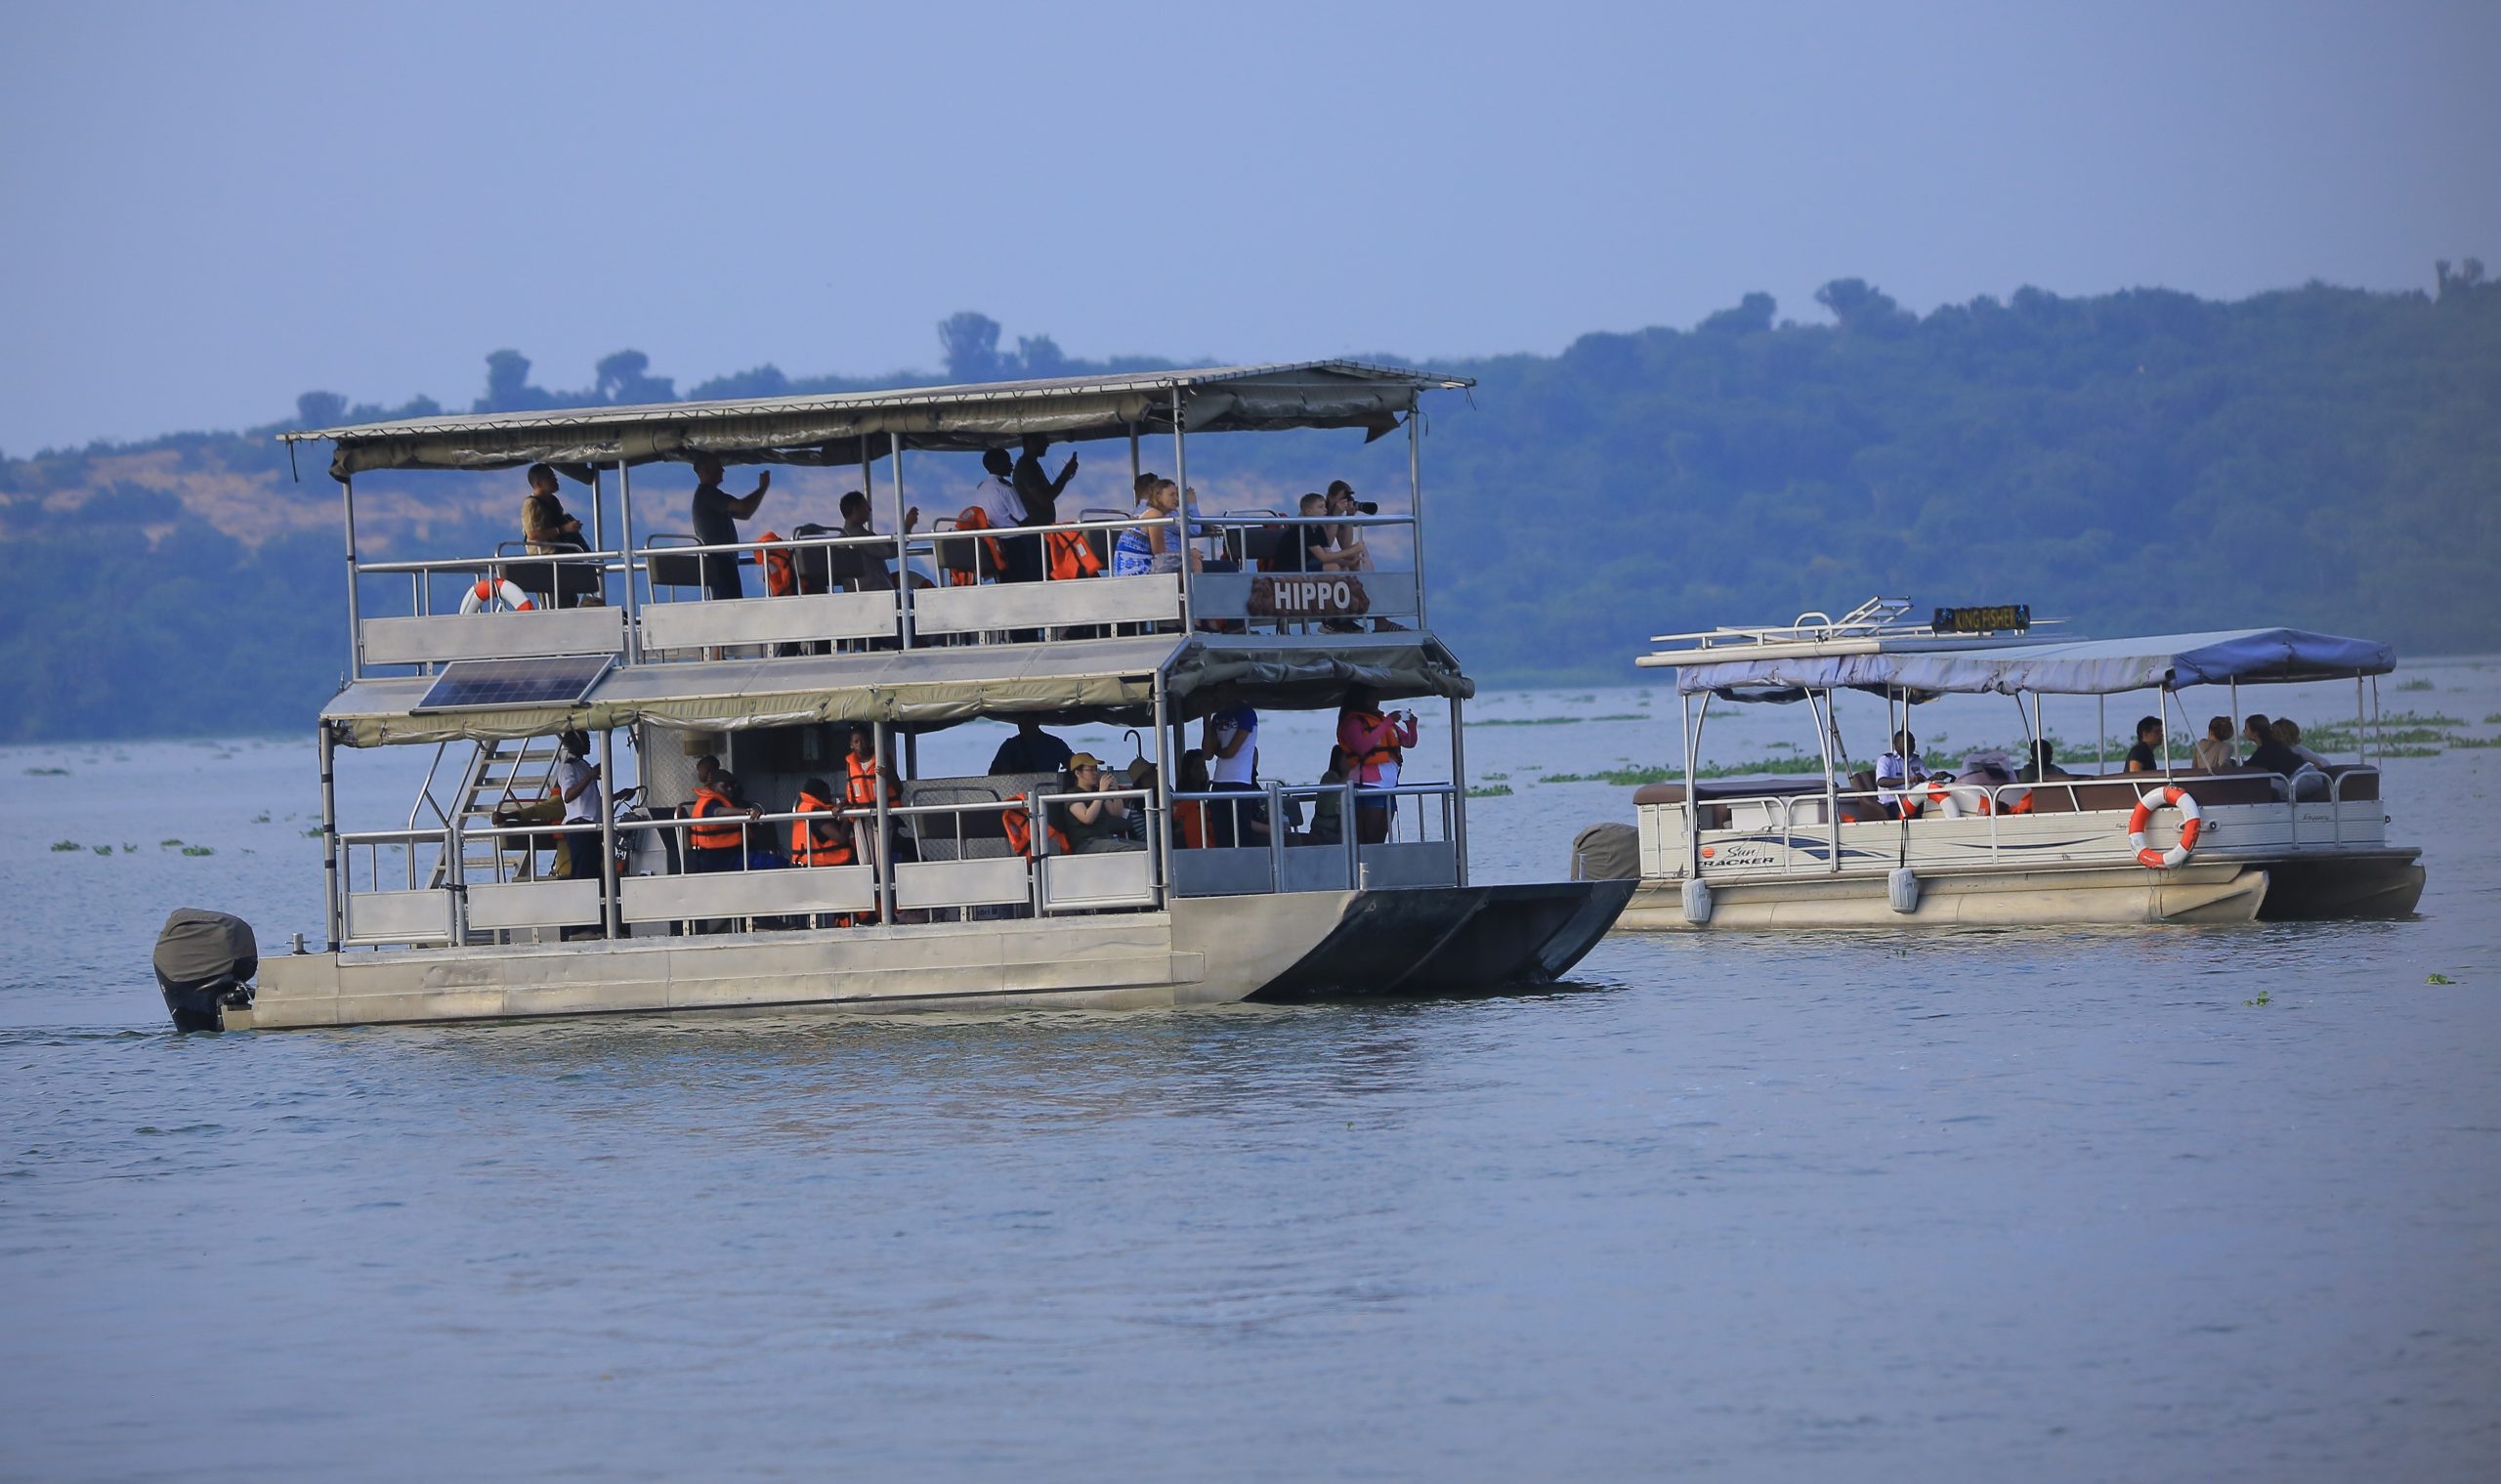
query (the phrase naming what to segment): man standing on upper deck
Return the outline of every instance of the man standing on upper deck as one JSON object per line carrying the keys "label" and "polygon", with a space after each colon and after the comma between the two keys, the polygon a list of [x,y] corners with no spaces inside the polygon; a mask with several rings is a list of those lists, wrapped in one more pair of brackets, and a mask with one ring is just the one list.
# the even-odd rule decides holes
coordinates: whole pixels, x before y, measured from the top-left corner
{"label": "man standing on upper deck", "polygon": [[[991,448],[985,451],[982,462],[988,476],[975,489],[972,509],[978,509],[990,530],[1002,531],[1029,524],[1026,506],[1016,487],[1014,458],[1003,448]],[[973,543],[991,546],[1000,554],[997,569],[990,573],[1001,582],[1039,580],[1039,541],[1032,537],[1003,536],[994,541]]]}
{"label": "man standing on upper deck", "polygon": [[[732,498],[720,488],[725,466],[715,454],[698,453],[690,460],[699,483],[692,498],[691,521],[699,546],[731,546],[740,542],[735,522],[753,518],[770,485],[770,470],[760,471],[756,488],[744,498]],[[735,600],[743,596],[736,552],[722,552],[703,555],[700,559],[707,598]]]}
{"label": "man standing on upper deck", "polygon": [[1022,441],[1022,453],[1013,466],[1013,484],[1025,509],[1024,525],[1044,526],[1059,522],[1055,503],[1079,467],[1079,458],[1072,452],[1056,479],[1045,477],[1040,457],[1049,445],[1047,438],[1039,434],[1026,434]]}

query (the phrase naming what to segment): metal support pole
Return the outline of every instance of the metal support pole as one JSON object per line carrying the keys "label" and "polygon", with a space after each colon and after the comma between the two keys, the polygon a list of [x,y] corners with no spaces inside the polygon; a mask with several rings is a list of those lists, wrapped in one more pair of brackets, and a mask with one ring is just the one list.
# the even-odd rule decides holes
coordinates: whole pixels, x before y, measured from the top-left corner
{"label": "metal support pole", "polygon": [[[1836,699],[1832,691],[1824,691],[1816,716],[1826,783],[1826,808],[1831,870],[1837,873],[1841,868],[1841,849],[1838,777],[1834,743],[1837,734],[1837,724],[1832,719]],[[1815,693],[1810,692],[1807,697],[1811,709],[1817,707]]]}
{"label": "metal support pole", "polygon": [[319,776],[325,905],[326,952],[339,953],[342,936],[342,891],[339,876],[339,853],[335,804],[334,768],[334,737],[329,723],[317,724],[317,746]]}
{"label": "metal support pole", "polygon": [[[1175,758],[1170,743],[1167,694],[1164,675],[1159,670],[1153,682],[1153,725],[1157,742],[1157,787],[1153,803],[1154,827],[1149,832],[1149,845],[1155,856],[1153,867],[1160,904],[1171,895],[1172,829],[1171,801]],[[1136,439],[1132,424],[1131,444],[1133,463],[1135,458]]]}
{"label": "metal support pole", "polygon": [[889,433],[889,441],[893,469],[893,499],[896,539],[896,561],[895,579],[898,599],[900,643],[903,649],[910,650],[913,642],[911,615],[911,574],[909,563],[909,538],[905,529],[906,504],[900,433]]}
{"label": "metal support pole", "polygon": [[1701,869],[1698,805],[1696,798],[1695,755],[1698,744],[1698,728],[1694,718],[1691,694],[1679,692],[1681,713],[1680,732],[1684,749],[1685,791],[1684,804],[1687,838],[1688,871],[1690,878],[1699,879]]}
{"label": "metal support pole", "polygon": [[1179,581],[1182,629],[1185,634],[1195,632],[1188,538],[1192,502],[1186,465],[1185,413],[1181,391],[1177,387],[1172,390],[1170,413],[1174,439],[1175,480],[1180,491],[1174,515],[1177,535],[1176,550],[1180,553]]}
{"label": "metal support pole", "polygon": [[887,768],[889,735],[887,722],[879,720],[872,725],[872,789],[874,800],[875,846],[873,854],[880,920],[890,925],[894,922],[893,880]]}
{"label": "metal support pole", "polygon": [[1408,416],[1411,534],[1417,590],[1417,624],[1419,629],[1427,629],[1423,523],[1421,511],[1420,396],[1412,395]]}
{"label": "metal support pole", "polygon": [[1463,706],[1460,698],[1453,696],[1448,703],[1453,779],[1453,843],[1455,847],[1456,885],[1462,887],[1468,885],[1469,875],[1466,826],[1467,787],[1463,737]]}
{"label": "metal support pole", "polygon": [[593,519],[592,549],[604,551],[608,549],[605,543],[604,502],[597,466],[593,463],[590,467],[590,488]]}
{"label": "metal support pole", "polygon": [[2096,774],[2107,774],[2104,739],[2107,733],[2106,720],[2106,696],[2097,694]]}
{"label": "metal support pole", "polygon": [[625,655],[629,663],[641,659],[633,515],[631,500],[629,467],[620,455],[618,463],[620,519],[619,530],[619,548],[623,554],[623,605],[625,612]]}
{"label": "metal support pole", "polygon": [[[361,634],[357,573],[356,529],[352,480],[341,480],[345,524],[345,557],[347,569],[347,610],[350,643],[348,675],[351,680],[360,678]],[[421,583],[425,580],[421,574],[417,579]]]}
{"label": "metal support pole", "polygon": [[1129,421],[1127,425],[1130,474],[1133,488],[1136,481],[1142,474],[1140,437],[1135,421]]}
{"label": "metal support pole", "polygon": [[614,728],[602,731],[597,785],[600,803],[600,872],[603,937],[613,939],[619,936],[618,890],[615,869]]}

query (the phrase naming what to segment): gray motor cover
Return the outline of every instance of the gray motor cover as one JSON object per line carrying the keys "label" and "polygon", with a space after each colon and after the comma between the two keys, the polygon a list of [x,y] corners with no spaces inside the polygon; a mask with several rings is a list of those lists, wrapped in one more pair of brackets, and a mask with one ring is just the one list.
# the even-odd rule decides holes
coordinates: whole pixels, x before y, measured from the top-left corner
{"label": "gray motor cover", "polygon": [[153,953],[153,967],[163,980],[177,984],[198,984],[229,976],[248,980],[257,969],[257,943],[252,927],[244,920],[231,914],[200,909],[186,908],[173,911],[162,928]]}
{"label": "gray motor cover", "polygon": [[1576,837],[1573,845],[1571,878],[1582,880],[1630,879],[1640,876],[1638,831],[1633,826],[1620,823],[1601,823],[1585,827]]}

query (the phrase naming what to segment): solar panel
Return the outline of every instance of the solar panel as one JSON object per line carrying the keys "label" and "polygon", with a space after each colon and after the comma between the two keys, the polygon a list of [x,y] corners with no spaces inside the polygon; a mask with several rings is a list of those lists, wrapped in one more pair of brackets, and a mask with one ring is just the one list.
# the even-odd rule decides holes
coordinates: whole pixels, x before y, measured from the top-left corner
{"label": "solar panel", "polygon": [[461,660],[448,662],[413,710],[420,712],[576,702],[602,678],[615,659],[610,655],[508,659]]}

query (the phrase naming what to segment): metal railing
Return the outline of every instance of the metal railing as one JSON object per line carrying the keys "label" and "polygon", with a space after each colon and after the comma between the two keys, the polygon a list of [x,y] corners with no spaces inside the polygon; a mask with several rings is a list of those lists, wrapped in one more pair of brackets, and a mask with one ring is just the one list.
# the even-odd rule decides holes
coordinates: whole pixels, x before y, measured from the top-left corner
{"label": "metal railing", "polygon": [[[2307,848],[2300,837],[2300,805],[2330,805],[2331,846],[2350,844],[2343,806],[2346,788],[2349,780],[2381,777],[2376,767],[2353,766],[2326,776],[2326,798],[2292,797],[2293,777],[2253,771],[2188,775],[2133,774],[2049,779],[2034,783],[1964,783],[1938,779],[1904,787],[1727,795],[1648,806],[1687,824],[1712,811],[1725,811],[1729,824],[1700,826],[1700,844],[1711,846],[1776,829],[1782,849],[1776,861],[1700,860],[1701,873],[1828,874],[1841,869],[1842,827],[1915,830],[1944,821],[1986,820],[1986,866],[2008,865],[2000,825],[2010,819],[2050,820],[2130,815],[2143,794],[2167,784],[2202,780],[2268,780],[2281,791],[2273,799],[2201,803],[2202,809],[2280,809],[2286,837],[2280,849],[2298,851]],[[2121,829],[2106,850],[2091,849],[2061,860],[2095,864],[2106,853],[2114,863],[2132,863],[2136,857]],[[2117,784],[2129,791],[2127,804],[2086,807],[2076,790]],[[2070,808],[2046,812],[2015,807],[2039,791],[2066,789]],[[2209,814],[2199,848],[2228,851]],[[1911,797],[1921,807],[1905,819],[1892,801]],[[1850,818],[1843,805],[1865,805],[1877,818]],[[1738,824],[1742,811],[1759,811],[1760,825]],[[2035,863],[2042,858],[2028,847],[2018,859]],[[1821,856],[1800,846],[1802,839],[1828,852]],[[1689,834],[1678,841],[1689,851],[1696,842]]]}

